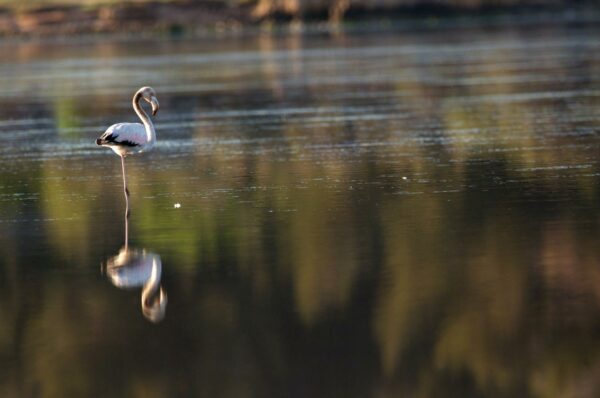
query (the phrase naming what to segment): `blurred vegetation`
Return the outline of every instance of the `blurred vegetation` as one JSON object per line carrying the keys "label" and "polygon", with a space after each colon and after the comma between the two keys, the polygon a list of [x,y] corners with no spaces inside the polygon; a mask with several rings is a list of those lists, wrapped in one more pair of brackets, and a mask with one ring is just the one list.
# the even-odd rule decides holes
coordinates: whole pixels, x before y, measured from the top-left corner
{"label": "blurred vegetation", "polygon": [[178,34],[184,31],[227,30],[237,30],[241,27],[263,22],[302,21],[329,21],[333,27],[345,19],[358,19],[371,17],[389,19],[395,16],[433,16],[492,13],[504,10],[534,14],[544,10],[596,9],[598,5],[597,0],[579,0],[575,1],[561,0],[209,0],[132,0],[128,1],[106,0],[0,0],[0,34],[41,34],[86,32],[126,32],[157,31]]}

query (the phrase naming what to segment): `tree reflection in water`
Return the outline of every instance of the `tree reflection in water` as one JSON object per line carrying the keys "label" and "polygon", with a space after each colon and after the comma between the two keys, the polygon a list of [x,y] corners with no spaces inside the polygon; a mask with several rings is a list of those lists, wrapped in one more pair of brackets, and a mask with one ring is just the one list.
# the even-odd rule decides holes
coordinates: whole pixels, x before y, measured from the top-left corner
{"label": "tree reflection in water", "polygon": [[[0,91],[0,209],[0,396],[140,396],[480,397],[594,397],[600,394],[600,254],[598,247],[600,200],[597,123],[598,28],[561,26],[529,28],[465,29],[381,35],[281,36],[264,35],[244,41],[174,41],[155,46],[109,41],[86,46],[20,44],[15,51],[0,52],[0,75],[7,76]],[[156,121],[163,140],[148,158],[137,159],[128,180],[134,189],[131,245],[150,251],[122,252],[111,261],[137,258],[148,264],[139,280],[157,271],[161,258],[168,266],[159,273],[169,289],[169,315],[157,326],[131,316],[131,309],[97,271],[97,263],[121,243],[119,166],[103,171],[109,157],[87,148],[102,120],[126,119],[129,105],[112,101],[148,79],[148,73],[161,78],[164,112]],[[51,81],[39,73],[41,67],[53,71]]]}

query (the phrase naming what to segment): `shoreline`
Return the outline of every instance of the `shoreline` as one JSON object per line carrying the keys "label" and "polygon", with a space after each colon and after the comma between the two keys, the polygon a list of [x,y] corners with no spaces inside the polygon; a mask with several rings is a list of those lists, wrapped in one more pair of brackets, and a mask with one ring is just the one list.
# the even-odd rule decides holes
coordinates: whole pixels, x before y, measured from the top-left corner
{"label": "shoreline", "polygon": [[462,7],[398,7],[368,10],[348,9],[343,19],[332,20],[327,14],[307,14],[301,18],[275,13],[264,16],[256,16],[253,6],[227,6],[215,1],[202,3],[159,2],[116,4],[88,8],[80,6],[53,6],[20,11],[0,9],[0,38],[15,37],[40,37],[82,35],[157,34],[173,36],[190,36],[212,34],[232,34],[251,31],[304,30],[306,26],[320,26],[320,31],[337,30],[355,24],[375,25],[405,22],[409,25],[419,22],[419,27],[435,25],[440,21],[473,20],[485,20],[494,23],[515,24],[548,20],[567,23],[572,20],[596,22],[600,20],[600,7],[585,5],[571,7],[554,5],[534,8],[522,5],[487,8],[466,9]]}

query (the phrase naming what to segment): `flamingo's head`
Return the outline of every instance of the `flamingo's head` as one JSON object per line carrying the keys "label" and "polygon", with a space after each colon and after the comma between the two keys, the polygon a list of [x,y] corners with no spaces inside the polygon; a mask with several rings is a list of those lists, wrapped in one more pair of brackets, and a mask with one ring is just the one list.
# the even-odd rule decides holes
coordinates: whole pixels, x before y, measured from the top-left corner
{"label": "flamingo's head", "polygon": [[146,86],[147,87],[143,87],[139,90],[138,91],[141,95],[144,100],[151,104],[152,108],[152,114],[154,117],[159,109],[159,103],[156,96],[156,93],[152,87]]}
{"label": "flamingo's head", "polygon": [[168,301],[167,295],[161,285],[158,290],[148,294],[144,292],[142,294],[142,312],[145,318],[154,323],[159,323],[164,319],[166,312],[166,308]]}

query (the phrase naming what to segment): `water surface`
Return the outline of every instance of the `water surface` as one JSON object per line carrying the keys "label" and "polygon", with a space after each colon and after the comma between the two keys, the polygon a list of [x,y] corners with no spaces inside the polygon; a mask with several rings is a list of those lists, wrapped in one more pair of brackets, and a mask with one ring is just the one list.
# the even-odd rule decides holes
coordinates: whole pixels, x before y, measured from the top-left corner
{"label": "water surface", "polygon": [[[600,395],[600,161],[600,39],[598,27],[555,24],[514,27],[407,30],[364,33],[261,35],[244,38],[37,41],[0,43],[0,396],[78,396],[145,397],[181,396],[242,397],[592,397]],[[120,161],[111,151],[94,147],[94,139],[114,122],[137,121],[129,102],[134,91],[145,84],[155,87],[162,107],[155,121],[159,141],[153,152],[127,159],[132,212],[126,238]],[[156,290],[144,299],[145,283],[153,271]],[[126,242],[131,257],[117,257]],[[109,268],[118,262],[135,268]]]}

